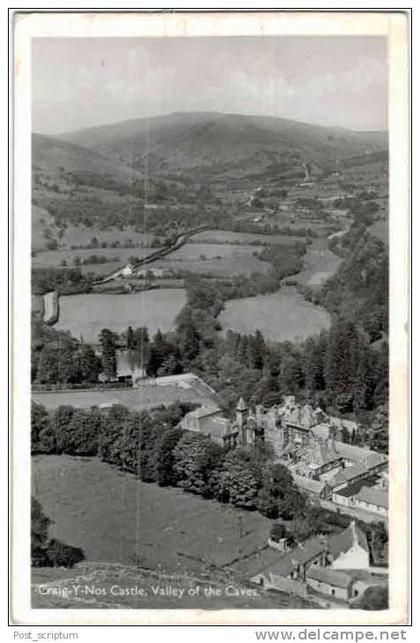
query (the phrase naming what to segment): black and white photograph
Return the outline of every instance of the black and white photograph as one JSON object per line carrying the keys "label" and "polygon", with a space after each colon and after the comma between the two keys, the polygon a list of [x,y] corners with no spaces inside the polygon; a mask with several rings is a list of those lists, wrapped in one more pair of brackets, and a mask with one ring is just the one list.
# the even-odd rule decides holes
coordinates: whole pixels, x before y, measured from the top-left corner
{"label": "black and white photograph", "polygon": [[[28,164],[26,229],[25,261],[30,292],[26,306],[28,362],[26,427],[19,423],[19,435],[28,435],[30,483],[25,486],[29,553],[26,573],[31,611],[126,611],[199,610],[203,624],[230,610],[238,621],[251,610],[331,618],[331,611],[343,622],[390,622],[392,585],[406,601],[407,564],[404,535],[396,543],[394,529],[408,520],[406,494],[408,459],[406,344],[396,339],[406,321],[407,275],[400,283],[400,311],[390,289],[390,248],[397,238],[408,243],[407,210],[389,211],[393,172],[401,171],[390,160],[390,127],[399,119],[391,116],[390,49],[400,46],[382,29],[300,32],[298,16],[295,29],[280,33],[182,35],[124,32],[106,35],[91,22],[86,33],[34,32],[26,50],[30,99],[24,141]],[[392,577],[390,547],[398,564],[400,576]],[[399,138],[403,162],[407,158],[408,141]],[[400,494],[401,503],[390,501],[391,489]]]}

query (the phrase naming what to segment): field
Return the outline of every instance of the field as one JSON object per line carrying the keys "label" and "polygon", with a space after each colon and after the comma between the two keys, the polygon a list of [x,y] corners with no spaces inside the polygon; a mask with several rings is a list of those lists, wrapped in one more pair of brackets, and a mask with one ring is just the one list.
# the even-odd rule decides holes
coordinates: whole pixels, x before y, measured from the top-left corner
{"label": "field", "polygon": [[293,236],[277,234],[273,234],[269,235],[253,233],[248,233],[220,230],[216,230],[206,230],[195,235],[193,239],[193,243],[198,242],[214,242],[238,244],[246,244],[258,242],[262,244],[270,243],[271,244],[291,245],[298,241],[305,239],[299,236]]}
{"label": "field", "polygon": [[70,226],[65,230],[62,243],[69,247],[73,245],[85,245],[91,242],[92,238],[96,238],[100,246],[103,243],[110,244],[114,242],[119,242],[122,246],[127,242],[140,245],[145,244],[149,245],[155,237],[155,235],[146,233],[136,232],[132,226],[128,226],[121,230],[117,228],[113,228],[102,230],[97,227],[92,227],[88,230],[84,227]]}
{"label": "field", "polygon": [[234,274],[244,274],[249,275],[256,272],[265,273],[269,271],[272,266],[267,262],[262,261],[252,254],[262,250],[256,246],[245,245],[192,243],[185,245],[171,253],[164,259],[153,262],[153,267],[176,271],[187,271],[192,273],[207,274],[214,276],[230,276]]}
{"label": "field", "polygon": [[142,326],[147,326],[151,335],[159,329],[165,332],[173,329],[176,316],[187,301],[184,289],[156,289],[128,295],[94,294],[87,294],[64,296],[60,297],[60,319],[54,327],[59,330],[68,330],[78,340],[82,334],[85,342],[97,342],[100,330],[105,327],[117,332],[125,331],[130,324],[134,328]]}
{"label": "field", "polygon": [[224,332],[230,329],[245,334],[254,333],[258,328],[267,339],[274,341],[300,341],[329,327],[330,323],[330,315],[322,308],[314,305],[304,300],[302,295],[293,288],[285,287],[272,294],[240,299],[226,303],[224,310],[219,318]]}
{"label": "field", "polygon": [[[84,550],[91,572],[84,573],[83,583],[91,583],[98,587],[114,585],[149,587],[151,583],[181,587],[191,586],[193,578],[206,586],[233,587],[245,582],[256,569],[272,563],[278,558],[279,553],[267,548],[266,541],[271,522],[256,512],[247,512],[174,489],[140,482],[133,475],[122,472],[96,459],[78,458],[66,456],[35,456],[32,461],[32,493],[41,503],[46,514],[53,520],[49,534]],[[219,600],[197,597],[189,606],[209,608],[236,607],[313,607],[309,602],[300,602],[294,597],[279,593],[262,593],[254,598],[228,596],[224,591]],[[187,597],[154,597],[146,601],[137,596],[130,599],[119,599],[128,607],[188,607]],[[74,580],[81,572],[77,570],[44,570],[34,570],[33,583],[63,583],[62,579]],[[134,560],[144,570],[155,570],[147,573],[118,566],[134,564]],[[96,606],[121,607],[117,598],[108,597],[108,604]],[[49,602],[43,596],[38,606],[58,607],[57,601]]]}
{"label": "field", "polygon": [[[72,545],[82,547],[89,561],[131,563],[137,551],[147,566],[173,571],[183,567],[200,571],[205,561],[220,566],[228,564],[242,554],[250,554],[265,544],[271,522],[256,512],[246,512],[212,501],[208,501],[176,489],[161,488],[157,485],[140,482],[136,478],[96,459],[75,458],[67,456],[35,456],[32,464],[33,494],[40,500],[46,514],[53,520],[52,535]],[[243,537],[239,539],[240,527],[238,517],[242,518]]]}
{"label": "field", "polygon": [[213,405],[217,402],[217,398],[213,391],[197,377],[185,375],[173,383],[167,378],[155,378],[153,387],[146,383],[138,388],[129,388],[98,390],[93,389],[85,390],[68,390],[56,392],[33,392],[32,396],[35,401],[52,410],[61,405],[70,405],[81,408],[89,408],[93,406],[109,406],[115,404],[121,404],[134,411],[152,408],[161,405],[168,405],[176,401],[195,403],[203,405]]}
{"label": "field", "polygon": [[301,283],[311,286],[316,286],[320,285],[333,275],[342,261],[339,257],[328,249],[326,239],[316,239],[309,248],[304,258],[304,268],[295,278]]}

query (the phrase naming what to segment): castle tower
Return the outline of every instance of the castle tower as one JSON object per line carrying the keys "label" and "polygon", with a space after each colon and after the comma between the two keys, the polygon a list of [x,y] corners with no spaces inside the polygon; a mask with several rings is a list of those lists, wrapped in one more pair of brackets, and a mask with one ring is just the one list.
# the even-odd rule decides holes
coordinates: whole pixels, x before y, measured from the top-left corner
{"label": "castle tower", "polygon": [[239,430],[240,440],[242,445],[244,446],[247,444],[246,425],[246,419],[247,407],[242,397],[241,397],[237,405],[236,410],[236,422]]}

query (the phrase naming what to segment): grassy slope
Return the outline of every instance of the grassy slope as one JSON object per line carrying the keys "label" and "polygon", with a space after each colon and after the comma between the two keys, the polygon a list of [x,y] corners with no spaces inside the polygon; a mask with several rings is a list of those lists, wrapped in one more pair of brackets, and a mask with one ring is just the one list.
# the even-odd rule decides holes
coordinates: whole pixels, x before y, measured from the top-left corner
{"label": "grassy slope", "polygon": [[110,158],[100,153],[82,146],[67,142],[65,142],[53,137],[37,134],[32,134],[32,159],[34,167],[53,173],[57,173],[61,166],[65,171],[80,172],[84,171],[93,173],[109,175],[118,180],[128,182],[132,179],[133,173],[132,169],[119,162],[115,158]]}
{"label": "grassy slope", "polygon": [[[246,512],[173,489],[138,482],[133,475],[121,472],[98,460],[60,456],[35,456],[32,465],[33,493],[41,502],[47,515],[53,520],[51,535],[83,548],[88,562],[75,570],[33,570],[33,601],[37,607],[140,607],[171,608],[182,607],[225,608],[312,607],[310,603],[282,594],[259,593],[255,598],[243,597],[233,598],[225,595],[226,586],[243,586],[249,577],[278,558],[278,553],[265,546],[271,522],[256,512]],[[209,600],[201,595],[194,600],[155,597],[150,590],[152,584],[169,585],[173,587],[212,586],[222,589],[222,596]],[[76,601],[74,595],[64,598],[39,595],[39,584],[46,583],[50,586],[63,586],[71,587],[78,582],[106,589],[107,595]],[[149,594],[146,601],[135,597],[116,598],[108,594],[113,584],[144,587]],[[132,567],[136,547],[139,554],[137,561],[142,570]]]}

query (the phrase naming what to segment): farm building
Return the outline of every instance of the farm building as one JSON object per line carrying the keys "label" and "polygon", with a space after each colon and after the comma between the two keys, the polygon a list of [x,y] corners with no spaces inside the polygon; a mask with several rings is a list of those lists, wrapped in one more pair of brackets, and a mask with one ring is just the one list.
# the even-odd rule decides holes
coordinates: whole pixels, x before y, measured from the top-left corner
{"label": "farm building", "polygon": [[322,568],[313,566],[308,571],[306,579],[307,585],[316,591],[346,601],[353,597],[352,586],[353,588],[353,581],[352,576],[344,572],[340,572],[327,568]]}
{"label": "farm building", "polygon": [[251,577],[250,581],[267,589],[276,589],[280,591],[287,591],[304,596],[309,589],[343,600],[347,601],[357,596],[360,590],[353,590],[354,574],[365,573],[369,566],[369,548],[365,534],[352,522],[345,530],[328,538],[323,536],[314,536],[280,556],[278,560]]}
{"label": "farm building", "polygon": [[132,263],[131,262],[129,263],[121,269],[121,275],[124,277],[131,277],[133,274],[133,269],[134,267]]}
{"label": "farm building", "polygon": [[365,510],[377,513],[384,516],[388,516],[388,493],[384,490],[375,488],[371,488],[364,486],[354,498],[354,504],[355,506]]}
{"label": "farm building", "polygon": [[370,560],[369,547],[365,533],[352,521],[349,527],[340,533],[330,537],[328,545],[330,554],[332,561],[331,565],[333,569],[365,569],[369,568]]}

